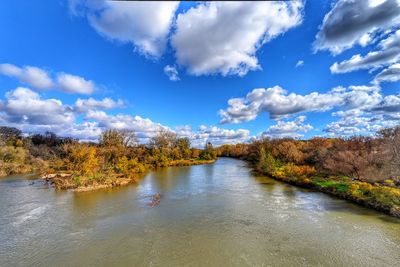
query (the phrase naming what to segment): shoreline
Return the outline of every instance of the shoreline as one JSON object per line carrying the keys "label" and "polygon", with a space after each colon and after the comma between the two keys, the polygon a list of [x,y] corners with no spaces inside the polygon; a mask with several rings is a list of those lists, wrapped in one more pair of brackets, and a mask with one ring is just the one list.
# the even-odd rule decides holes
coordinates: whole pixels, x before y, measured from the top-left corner
{"label": "shoreline", "polygon": [[[138,182],[141,175],[158,168],[148,168],[145,172],[141,173],[134,173],[132,178],[128,178],[117,176],[111,176],[105,179],[99,180],[92,178],[77,176],[72,173],[68,173],[58,172],[41,175],[39,177],[44,180],[52,186],[57,190],[67,190],[75,192],[85,192],[94,191],[102,189],[113,188],[130,185]],[[217,160],[210,160],[190,159],[188,160],[178,160],[172,161],[166,166],[160,167],[171,167],[190,166],[206,164],[212,164]],[[88,179],[89,183],[84,185],[79,185],[80,178]]]}
{"label": "shoreline", "polygon": [[[374,185],[364,182],[358,181],[338,182],[333,179],[326,179],[325,183],[331,185],[321,185],[322,183],[317,180],[316,176],[302,177],[280,177],[260,172],[256,170],[254,166],[247,162],[253,173],[259,174],[284,183],[302,188],[309,189],[336,197],[364,207],[370,209],[389,215],[396,218],[400,218],[400,205],[388,205],[379,201],[375,198],[368,195],[369,191],[378,190],[389,192],[394,189],[400,198],[400,189],[379,185]],[[357,197],[346,191],[337,188],[347,188],[353,187],[356,188],[361,186],[359,185],[368,187],[366,190],[367,195],[363,197]],[[389,193],[386,193],[385,197],[390,197]]]}
{"label": "shoreline", "polygon": [[[337,176],[333,176],[321,178],[317,175],[301,176],[294,176],[290,177],[273,175],[257,171],[255,166],[245,160],[252,172],[269,177],[275,180],[303,188],[309,189],[336,197],[376,211],[384,213],[400,219],[400,205],[383,203],[382,199],[396,197],[400,197],[400,189],[383,185],[373,184],[357,180],[344,179]],[[155,168],[148,168],[144,173],[133,173],[131,178],[114,175],[104,179],[98,180],[94,178],[75,175],[71,173],[62,172],[48,173],[37,176],[44,180],[56,190],[67,190],[75,192],[86,192],[113,188],[130,185],[138,182],[141,176],[148,172],[159,168],[170,167],[191,166],[214,163],[216,160],[187,159],[189,160],[176,160],[169,162],[167,166]],[[373,191],[378,191],[382,194],[381,199],[370,193]],[[86,181],[85,185],[80,185],[78,177]],[[25,175],[30,173],[25,172],[12,175]]]}

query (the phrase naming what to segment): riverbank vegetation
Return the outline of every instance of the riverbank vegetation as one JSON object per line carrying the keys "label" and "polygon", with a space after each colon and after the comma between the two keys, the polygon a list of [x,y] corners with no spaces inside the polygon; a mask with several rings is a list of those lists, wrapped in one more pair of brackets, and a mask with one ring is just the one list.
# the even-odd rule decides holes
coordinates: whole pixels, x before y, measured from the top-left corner
{"label": "riverbank vegetation", "polygon": [[37,134],[24,137],[18,129],[6,127],[1,127],[0,138],[1,142],[0,151],[0,157],[1,175],[35,172],[44,173],[43,177],[57,189],[73,189],[77,191],[85,191],[95,189],[125,185],[137,181],[141,174],[151,169],[169,166],[182,166],[211,163],[216,159],[216,154],[211,144],[207,144],[203,150],[191,148],[189,138],[180,138],[175,134],[169,131],[162,131],[149,140],[149,144],[138,144],[134,132],[129,131],[107,130],[102,133],[97,143],[83,142],[69,138],[63,138],[51,133]]}
{"label": "riverbank vegetation", "polygon": [[314,189],[356,202],[400,217],[400,127],[382,130],[375,137],[329,138],[315,138],[308,140],[278,139],[259,139],[247,144],[224,145],[216,149],[209,143],[202,149],[191,148],[189,138],[179,138],[174,132],[162,131],[157,134],[146,144],[139,144],[133,131],[105,130],[97,142],[82,142],[69,138],[59,137],[52,133],[38,134],[23,136],[20,130],[8,127],[0,127],[0,176],[21,173],[39,173],[57,189],[70,189],[82,191],[126,185],[137,181],[146,170],[169,166],[184,166],[214,162],[216,156],[225,156],[246,159],[256,171],[282,181],[295,185]]}
{"label": "riverbank vegetation", "polygon": [[314,189],[356,202],[360,204],[380,210],[400,218],[400,127],[380,131],[375,137],[354,137],[346,139],[338,138],[314,138],[310,140],[276,139],[268,139],[256,140],[249,144],[225,145],[217,148],[218,155],[245,159],[252,165],[255,171],[285,182],[295,185]]}

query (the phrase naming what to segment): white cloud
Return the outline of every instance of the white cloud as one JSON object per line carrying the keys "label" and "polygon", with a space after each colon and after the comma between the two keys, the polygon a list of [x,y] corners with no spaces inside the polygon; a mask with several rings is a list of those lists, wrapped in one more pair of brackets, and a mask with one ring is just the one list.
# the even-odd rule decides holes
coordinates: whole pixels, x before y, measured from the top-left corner
{"label": "white cloud", "polygon": [[75,123],[70,125],[65,128],[57,129],[53,129],[50,131],[54,132],[60,136],[67,137],[71,137],[77,139],[81,141],[87,141],[94,142],[98,141],[99,137],[102,133],[103,129],[99,127],[97,122],[83,122],[81,123]]}
{"label": "white cloud", "polygon": [[14,90],[7,93],[5,99],[0,102],[0,124],[13,127],[17,127],[26,133],[43,133],[47,131],[53,132],[61,136],[77,138],[81,140],[90,141],[96,141],[102,130],[97,126],[97,122],[90,122],[76,123],[74,111],[70,106],[63,104],[60,100],[54,99],[44,99],[37,93],[27,88],[19,87]]}
{"label": "white cloud", "polygon": [[256,55],[257,50],[266,42],[294,27],[302,23],[302,11],[303,5],[302,1],[282,2],[215,2],[203,3],[191,8],[185,13],[177,15],[176,31],[171,42],[176,51],[176,56],[178,64],[186,66],[190,74],[199,75],[215,74],[244,76],[249,70],[255,70],[260,68]]}
{"label": "white cloud", "polygon": [[74,107],[77,112],[87,112],[88,110],[97,109],[111,109],[124,106],[124,102],[123,101],[119,99],[116,101],[110,98],[104,98],[101,100],[97,100],[93,98],[83,99],[78,98],[75,103]]}
{"label": "white cloud", "polygon": [[321,28],[316,37],[314,45],[314,50],[328,50],[334,54],[338,54],[345,50],[350,48],[357,44],[365,46],[374,41],[374,36],[391,28],[400,25],[400,1],[396,0],[388,0],[384,1],[370,0],[371,1],[363,0],[339,0],[333,7],[329,13],[325,15]]}
{"label": "white cloud", "polygon": [[370,52],[364,56],[362,56],[359,54],[352,56],[349,60],[345,60],[339,63],[335,62],[330,68],[332,73],[346,73],[358,70],[365,69],[379,68],[396,62],[400,61],[400,30],[397,30],[395,33],[391,34],[388,38],[384,39],[378,44],[379,50],[374,51]]}
{"label": "white cloud", "polygon": [[313,127],[309,124],[303,124],[306,119],[306,117],[304,116],[300,116],[295,119],[296,120],[290,121],[279,121],[274,125],[270,127],[264,132],[262,134],[263,137],[282,138],[288,137],[289,138],[300,138],[304,135],[300,133],[305,133],[313,129]]}
{"label": "white cloud", "polygon": [[300,95],[293,93],[288,94],[287,91],[278,86],[274,87],[265,89],[263,88],[255,89],[247,94],[245,98],[234,98],[229,100],[228,103],[229,107],[225,110],[220,110],[220,114],[222,118],[221,123],[238,123],[253,120],[261,113],[265,112],[269,113],[270,118],[275,119],[281,118],[296,113],[314,111],[325,111],[330,109],[335,106],[344,104],[342,93],[333,91],[323,94],[315,92],[307,95]]}
{"label": "white cloud", "polygon": [[268,113],[271,119],[281,119],[291,115],[305,112],[318,111],[327,111],[337,107],[341,107],[346,109],[361,108],[365,109],[373,107],[382,101],[382,97],[379,92],[380,88],[376,86],[350,86],[349,88],[337,87],[326,93],[313,92],[306,95],[301,95],[294,93],[290,93],[278,86],[265,89],[263,88],[255,89],[249,93],[243,98],[233,98],[228,101],[228,108],[224,110],[220,110],[219,114],[222,118],[220,123],[239,123],[254,120],[260,114],[264,112]]}
{"label": "white cloud", "polygon": [[250,136],[250,131],[243,129],[238,129],[236,130],[219,128],[215,126],[209,126],[201,125],[198,129],[194,130],[188,125],[176,127],[175,130],[161,124],[153,122],[152,120],[143,118],[139,116],[132,116],[124,114],[111,115],[107,114],[103,111],[97,111],[89,110],[86,115],[86,120],[88,121],[92,120],[98,123],[98,127],[105,129],[109,128],[116,129],[127,129],[135,131],[138,138],[139,142],[144,143],[148,142],[150,138],[157,134],[161,130],[169,130],[175,132],[180,137],[188,137],[194,147],[202,147],[207,142],[211,142],[215,145],[238,143],[247,141]]}
{"label": "white cloud", "polygon": [[[192,127],[187,125],[175,128],[175,130],[146,118],[124,114],[112,115],[98,109],[110,109],[124,105],[121,100],[115,101],[109,98],[105,98],[102,100],[96,100],[92,98],[86,99],[77,99],[73,107],[63,104],[60,100],[54,99],[44,99],[37,93],[27,88],[20,87],[7,93],[5,99],[0,102],[0,124],[19,128],[26,133],[42,133],[46,131],[50,131],[62,136],[76,138],[83,141],[97,141],[102,131],[106,129],[133,130],[135,133],[140,143],[147,143],[149,139],[162,130],[168,130],[176,132],[179,137],[188,137],[194,147],[202,147],[208,140],[215,145],[230,143],[246,142],[249,138],[250,132],[244,129],[230,130],[232,129],[224,129],[213,126],[200,126],[197,130],[192,130]],[[78,113],[84,113],[84,119],[82,123],[76,120]]]}
{"label": "white cloud", "polygon": [[169,128],[153,121],[147,118],[143,118],[139,116],[132,116],[124,114],[111,115],[107,114],[103,111],[97,111],[89,110],[86,115],[86,119],[93,120],[98,122],[100,127],[104,129],[117,129],[122,130],[126,129],[135,131],[136,135],[140,142],[147,142],[149,138],[150,138],[156,134],[161,130]]}
{"label": "white cloud", "polygon": [[400,63],[395,63],[397,64],[394,64],[385,69],[378,74],[376,76],[373,82],[373,83],[378,84],[382,82],[395,82],[400,81]]}
{"label": "white cloud", "polygon": [[178,71],[177,70],[175,66],[166,65],[164,68],[164,73],[168,76],[169,80],[174,81],[178,81],[180,80]]}
{"label": "white cloud", "polygon": [[43,99],[35,92],[27,88],[19,87],[13,91],[7,93],[5,101],[3,101],[0,107],[0,112],[2,120],[18,125],[20,124],[43,125],[58,125],[69,124],[74,121],[74,114],[71,107],[62,104],[61,100],[51,99]]}
{"label": "white cloud", "polygon": [[362,95],[358,97],[365,99],[360,101],[356,102],[347,109],[340,110],[331,114],[335,117],[341,117],[338,121],[331,122],[325,127],[324,131],[328,133],[331,136],[341,136],[364,135],[372,135],[383,128],[399,126],[400,118],[400,95],[389,95],[383,96],[379,90],[373,91],[368,91],[364,90]]}
{"label": "white cloud", "polygon": [[399,117],[395,118],[394,116],[391,118],[387,116],[381,115],[374,115],[361,113],[354,116],[349,113],[337,114],[342,117],[337,121],[329,123],[324,130],[329,136],[336,137],[345,137],[357,135],[374,135],[378,131],[384,128],[393,127],[397,126],[399,122]]}
{"label": "white cloud", "polygon": [[214,126],[210,126],[202,125],[196,130],[192,130],[192,127],[188,125],[176,127],[176,133],[181,137],[185,137],[189,138],[191,142],[194,147],[203,147],[207,142],[211,142],[214,145],[231,144],[242,143],[248,141],[250,137],[250,131],[245,129],[239,129],[235,130],[231,129],[225,129]]}
{"label": "white cloud", "polygon": [[35,88],[40,89],[46,89],[55,88],[68,93],[89,94],[93,93],[95,89],[95,84],[93,81],[87,80],[79,76],[69,74],[65,73],[58,73],[55,82],[46,71],[40,68],[31,66],[25,66],[21,68],[11,64],[0,64],[0,73],[7,76],[17,78],[21,83],[28,84]]}
{"label": "white cloud", "polygon": [[368,109],[369,112],[385,114],[396,113],[400,112],[400,95],[388,95],[382,98],[382,96],[380,100],[376,105],[375,105]]}
{"label": "white cloud", "polygon": [[57,75],[57,84],[59,88],[63,91],[68,93],[89,94],[93,93],[95,89],[95,85],[93,81],[87,80],[81,77],[69,74],[63,73],[61,73]]}
{"label": "white cloud", "polygon": [[47,72],[39,68],[31,66],[25,66],[21,68],[11,64],[0,64],[0,74],[15,78],[19,80],[23,83],[34,87],[40,89],[47,89],[52,87],[53,83]]}
{"label": "white cloud", "polygon": [[176,10],[180,1],[174,2],[144,2],[138,1],[134,2],[124,1],[86,0],[70,0],[70,5],[75,15],[86,15],[92,27],[101,35],[114,40],[125,42],[132,43],[139,52],[152,57],[159,57],[164,53],[167,43],[167,39],[174,16]]}
{"label": "white cloud", "polygon": [[214,126],[209,126],[201,125],[197,133],[195,134],[193,139],[200,140],[208,141],[213,143],[219,145],[226,143],[234,143],[243,142],[248,139],[250,134],[249,130],[243,129],[239,129],[235,130],[231,129],[224,129]]}
{"label": "white cloud", "polygon": [[296,64],[295,67],[298,68],[296,67],[300,67],[304,66],[304,61],[303,60],[299,60]]}

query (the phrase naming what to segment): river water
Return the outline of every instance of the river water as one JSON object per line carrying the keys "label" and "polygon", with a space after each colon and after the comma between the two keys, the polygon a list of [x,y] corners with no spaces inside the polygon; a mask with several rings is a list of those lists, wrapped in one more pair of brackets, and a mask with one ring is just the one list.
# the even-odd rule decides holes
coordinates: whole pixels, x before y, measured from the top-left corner
{"label": "river water", "polygon": [[[0,179],[0,266],[323,266],[400,266],[400,220],[390,217],[320,193],[294,187],[263,177],[253,176],[243,161],[221,158],[215,164],[186,167],[171,167],[152,172],[146,175],[139,184],[116,189],[82,193],[56,192],[39,181],[19,176]],[[160,205],[150,206],[153,194],[161,194]]]}

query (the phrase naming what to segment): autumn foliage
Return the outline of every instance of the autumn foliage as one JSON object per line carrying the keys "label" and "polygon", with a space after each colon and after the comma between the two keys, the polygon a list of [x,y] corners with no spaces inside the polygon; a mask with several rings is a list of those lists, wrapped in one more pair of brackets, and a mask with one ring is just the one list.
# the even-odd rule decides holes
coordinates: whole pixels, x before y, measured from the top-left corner
{"label": "autumn foliage", "polygon": [[121,181],[128,182],[137,180],[139,176],[147,170],[159,167],[189,165],[212,162],[216,156],[212,145],[208,143],[204,150],[191,148],[189,138],[179,138],[175,133],[165,130],[161,131],[149,140],[148,144],[138,144],[135,133],[131,131],[110,129],[103,132],[96,143],[81,142],[68,138],[59,137],[52,133],[39,134],[23,137],[20,130],[3,126],[0,130],[0,159],[1,175],[6,175],[14,173],[37,172],[45,172],[55,179],[50,180],[55,184],[56,188],[65,189],[88,186],[121,184]]}
{"label": "autumn foliage", "polygon": [[379,131],[375,137],[363,137],[357,136],[346,139],[340,138],[315,138],[308,140],[278,139],[260,139],[247,144],[225,145],[216,149],[218,155],[245,159],[259,172],[283,181],[301,186],[317,189],[326,192],[386,211],[394,215],[400,216],[400,127]]}

